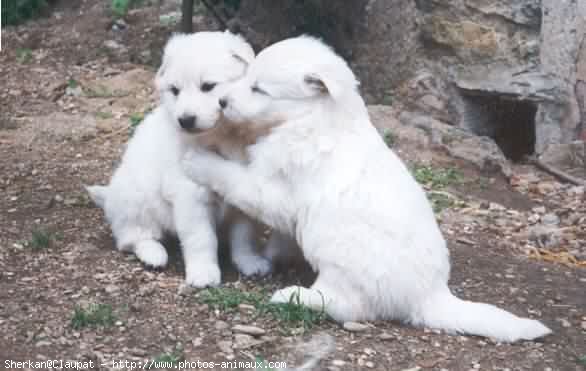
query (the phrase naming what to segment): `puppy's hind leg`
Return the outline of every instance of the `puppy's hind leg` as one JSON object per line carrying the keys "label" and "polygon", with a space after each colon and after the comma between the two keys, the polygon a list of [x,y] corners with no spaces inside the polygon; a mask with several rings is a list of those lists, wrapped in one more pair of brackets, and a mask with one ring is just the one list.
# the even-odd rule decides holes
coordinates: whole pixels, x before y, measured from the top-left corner
{"label": "puppy's hind leg", "polygon": [[155,223],[151,223],[150,227],[143,225],[125,225],[121,228],[117,228],[114,233],[117,240],[117,247],[119,251],[133,252],[137,257],[141,261],[146,265],[155,268],[164,267],[168,261],[168,256],[165,247],[159,241],[161,237],[162,231],[154,227]]}
{"label": "puppy's hind leg", "polygon": [[233,263],[237,268],[239,272],[246,276],[258,275],[262,276],[271,272],[272,268],[271,262],[259,254],[258,247],[255,243],[255,227],[249,219],[242,215],[235,218],[230,228],[230,249]]}
{"label": "puppy's hind leg", "polygon": [[166,250],[162,244],[158,241],[153,239],[143,240],[135,243],[134,250],[136,256],[144,263],[149,266],[156,268],[167,266],[166,265],[168,261],[168,256]]}
{"label": "puppy's hind leg", "polygon": [[371,319],[366,314],[364,310],[364,304],[361,300],[361,293],[351,288],[344,284],[344,277],[333,275],[327,276],[321,272],[316,281],[310,288],[306,288],[298,286],[290,286],[275,292],[270,301],[274,303],[284,303],[289,302],[298,303],[317,311],[324,311],[333,319],[338,322],[365,320]]}

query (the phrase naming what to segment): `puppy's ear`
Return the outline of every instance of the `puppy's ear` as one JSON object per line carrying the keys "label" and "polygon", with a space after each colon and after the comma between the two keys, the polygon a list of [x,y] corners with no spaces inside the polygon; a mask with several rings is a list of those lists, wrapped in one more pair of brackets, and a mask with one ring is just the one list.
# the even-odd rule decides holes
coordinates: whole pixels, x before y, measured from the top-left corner
{"label": "puppy's ear", "polygon": [[241,35],[237,35],[227,30],[223,33],[230,39],[230,49],[233,57],[247,66],[254,60],[255,56],[254,51],[250,45]]}
{"label": "puppy's ear", "polygon": [[339,81],[335,79],[329,78],[327,73],[312,73],[304,76],[304,82],[308,85],[314,90],[321,94],[326,94],[330,95],[334,99],[338,98],[343,92],[343,88]]}

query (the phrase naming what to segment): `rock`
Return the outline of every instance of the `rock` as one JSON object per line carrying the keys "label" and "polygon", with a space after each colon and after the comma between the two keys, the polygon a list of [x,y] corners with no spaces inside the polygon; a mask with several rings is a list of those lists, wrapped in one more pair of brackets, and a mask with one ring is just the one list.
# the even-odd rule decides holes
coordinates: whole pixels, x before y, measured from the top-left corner
{"label": "rock", "polygon": [[331,361],[331,363],[333,366],[340,367],[345,365],[346,363],[345,361],[337,359],[335,359]]}
{"label": "rock", "polygon": [[159,21],[162,25],[166,26],[170,26],[178,23],[181,18],[181,12],[175,11],[169,13],[163,14],[159,16]]}
{"label": "rock", "polygon": [[232,341],[218,341],[217,344],[221,351],[223,353],[227,355],[228,354],[232,354],[233,352],[233,348],[232,350],[233,345]]}
{"label": "rock", "polygon": [[248,304],[239,304],[238,307],[240,311],[245,312],[253,312],[255,309],[256,308],[252,305]]}
{"label": "rock", "polygon": [[114,40],[106,40],[103,45],[108,49],[118,51],[126,48],[121,44]]}
{"label": "rock", "polygon": [[265,334],[266,332],[265,330],[259,327],[248,325],[236,325],[232,327],[232,331],[236,333],[240,333],[255,336],[260,336]]}
{"label": "rock", "polygon": [[539,247],[549,248],[558,246],[560,244],[562,236],[561,235],[561,231],[557,228],[548,226],[540,225],[535,225],[528,228],[528,235],[529,239],[537,243]]}
{"label": "rock", "polygon": [[112,26],[112,30],[115,31],[120,31],[125,30],[128,26],[128,24],[121,18],[115,20]]}
{"label": "rock", "polygon": [[234,341],[233,346],[232,344],[233,349],[240,349],[238,350],[247,349],[256,346],[265,342],[264,340],[255,339],[253,336],[247,334],[243,334],[239,333],[234,335]]}
{"label": "rock", "polygon": [[367,330],[370,329],[370,326],[361,323],[348,321],[350,322],[344,322],[343,327],[346,331],[353,332],[362,332]]}
{"label": "rock", "polygon": [[220,330],[220,331],[225,330],[229,328],[229,324],[227,322],[218,320],[218,321],[215,322],[214,327],[215,329]]}
{"label": "rock", "polygon": [[112,284],[108,285],[107,285],[104,289],[106,293],[111,294],[119,291],[121,289],[117,286]]}
{"label": "rock", "polygon": [[395,336],[391,335],[393,334],[385,333],[381,333],[383,334],[379,335],[379,339],[386,341],[395,340]]}
{"label": "rock", "polygon": [[541,222],[545,225],[551,226],[555,226],[559,225],[560,221],[560,219],[557,215],[552,213],[548,213],[541,217]]}
{"label": "rock", "polygon": [[178,286],[178,295],[183,296],[189,296],[195,293],[197,290],[196,288],[184,282]]}

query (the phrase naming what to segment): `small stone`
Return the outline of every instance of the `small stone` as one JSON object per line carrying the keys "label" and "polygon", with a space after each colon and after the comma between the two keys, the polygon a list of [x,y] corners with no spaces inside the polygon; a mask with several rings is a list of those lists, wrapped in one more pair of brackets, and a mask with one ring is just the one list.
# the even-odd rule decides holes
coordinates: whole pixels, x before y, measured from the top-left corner
{"label": "small stone", "polygon": [[253,305],[247,304],[239,304],[238,307],[240,311],[245,312],[251,312],[255,310],[255,307]]}
{"label": "small stone", "polygon": [[375,364],[371,361],[367,361],[366,363],[365,361],[365,366],[368,368],[374,368],[375,366]]}
{"label": "small stone", "polygon": [[266,332],[265,330],[259,327],[247,325],[236,325],[231,328],[233,332],[246,334],[254,336],[260,336],[265,334]]}
{"label": "small stone", "polygon": [[331,364],[334,366],[339,367],[343,366],[347,363],[345,361],[337,359],[333,360],[332,360]]}
{"label": "small stone", "polygon": [[392,334],[386,333],[382,333],[384,334],[379,335],[379,338],[384,341],[388,341],[396,339],[395,338]]}
{"label": "small stone", "polygon": [[368,325],[356,322],[352,322],[348,321],[350,322],[344,322],[343,327],[346,331],[353,332],[361,332],[365,331],[369,329]]}
{"label": "small stone", "polygon": [[119,287],[115,285],[111,284],[112,285],[107,285],[105,288],[105,292],[109,294],[111,294],[119,291]]}
{"label": "small stone", "polygon": [[562,326],[562,327],[567,328],[571,327],[571,324],[567,319],[563,318],[558,318],[558,323],[559,321]]}
{"label": "small stone", "polygon": [[560,219],[557,215],[552,213],[547,213],[549,214],[545,214],[541,219],[542,223],[546,225],[555,226],[559,225],[560,221]]}
{"label": "small stone", "polygon": [[113,50],[117,50],[125,48],[121,44],[114,40],[108,40],[104,42],[104,46],[109,49]]}
{"label": "small stone", "polygon": [[192,294],[196,291],[196,288],[192,286],[185,283],[181,283],[178,288],[178,295],[181,296],[188,296]]}
{"label": "small stone", "polygon": [[581,327],[583,331],[586,331],[586,321],[582,321],[581,323]]}
{"label": "small stone", "polygon": [[130,354],[141,357],[147,355],[147,352],[141,349],[137,348],[133,348],[129,350]]}
{"label": "small stone", "polygon": [[535,207],[531,210],[534,212],[540,214],[545,214],[546,210],[547,209],[543,206],[538,206],[540,207]]}
{"label": "small stone", "polygon": [[229,324],[226,322],[218,320],[219,321],[216,321],[214,325],[215,329],[220,330],[225,330],[229,328]]}

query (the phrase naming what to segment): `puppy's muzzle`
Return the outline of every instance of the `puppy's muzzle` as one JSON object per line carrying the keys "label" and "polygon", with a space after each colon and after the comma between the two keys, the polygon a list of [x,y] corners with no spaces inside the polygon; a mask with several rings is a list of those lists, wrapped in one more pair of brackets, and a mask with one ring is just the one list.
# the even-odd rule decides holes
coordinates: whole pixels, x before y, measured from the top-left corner
{"label": "puppy's muzzle", "polygon": [[191,131],[195,131],[196,127],[196,123],[197,119],[196,116],[183,116],[178,119],[180,125],[184,130]]}

